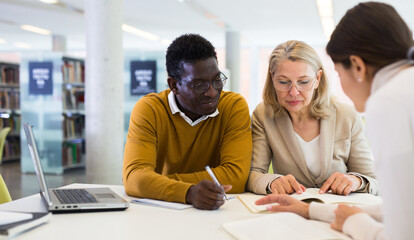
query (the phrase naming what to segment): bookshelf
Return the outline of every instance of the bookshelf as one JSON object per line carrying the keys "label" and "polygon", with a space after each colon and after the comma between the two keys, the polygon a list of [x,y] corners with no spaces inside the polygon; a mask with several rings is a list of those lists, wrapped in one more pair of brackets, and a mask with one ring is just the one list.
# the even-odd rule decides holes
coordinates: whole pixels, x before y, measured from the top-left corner
{"label": "bookshelf", "polygon": [[20,111],[20,100],[19,77],[19,64],[0,62],[0,129],[6,127],[10,127],[11,129],[6,139],[3,151],[2,162],[16,160],[20,160],[20,126],[21,122]]}
{"label": "bookshelf", "polygon": [[77,167],[84,167],[85,149],[84,133],[85,125],[84,100],[85,98],[85,74],[84,61],[79,59],[63,57],[62,72],[63,83],[62,86],[62,94],[63,120],[62,127],[63,131],[62,154],[62,165],[64,169],[67,169]]}
{"label": "bookshelf", "polygon": [[[84,61],[80,59],[64,56],[60,53],[56,52],[43,52],[41,53],[26,54],[22,56],[20,80],[21,84],[21,111],[22,121],[27,122],[34,126],[33,130],[34,132],[44,172],[51,174],[62,174],[66,169],[85,167],[85,138],[84,134],[85,122],[84,100],[85,90],[85,86],[84,81],[85,77]],[[27,142],[24,135],[24,131],[21,131],[22,159],[21,168],[22,172],[34,172],[33,166],[27,146]],[[35,76],[35,72],[44,74],[40,76]],[[41,81],[36,83],[35,87],[33,81]],[[52,89],[47,89],[46,85]],[[52,80],[52,83],[47,81]],[[39,89],[33,89],[39,87]]]}

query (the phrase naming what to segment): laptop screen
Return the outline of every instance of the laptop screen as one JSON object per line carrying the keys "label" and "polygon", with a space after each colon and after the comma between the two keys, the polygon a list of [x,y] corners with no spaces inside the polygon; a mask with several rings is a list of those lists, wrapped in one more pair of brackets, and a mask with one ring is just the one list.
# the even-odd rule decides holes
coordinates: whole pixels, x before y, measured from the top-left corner
{"label": "laptop screen", "polygon": [[41,187],[41,192],[50,207],[52,204],[49,194],[48,189],[43,172],[42,166],[40,160],[38,153],[37,148],[32,129],[32,126],[26,123],[23,123],[23,125],[25,133],[27,140],[29,150],[34,167],[40,187]]}

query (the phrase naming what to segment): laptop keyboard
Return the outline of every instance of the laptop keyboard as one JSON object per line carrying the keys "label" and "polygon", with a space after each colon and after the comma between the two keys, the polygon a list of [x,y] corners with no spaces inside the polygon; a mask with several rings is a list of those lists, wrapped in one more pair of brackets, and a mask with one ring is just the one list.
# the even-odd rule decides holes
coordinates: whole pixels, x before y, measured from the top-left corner
{"label": "laptop keyboard", "polygon": [[95,203],[97,202],[96,198],[84,189],[54,189],[51,191],[53,191],[61,203],[65,204],[84,203]]}

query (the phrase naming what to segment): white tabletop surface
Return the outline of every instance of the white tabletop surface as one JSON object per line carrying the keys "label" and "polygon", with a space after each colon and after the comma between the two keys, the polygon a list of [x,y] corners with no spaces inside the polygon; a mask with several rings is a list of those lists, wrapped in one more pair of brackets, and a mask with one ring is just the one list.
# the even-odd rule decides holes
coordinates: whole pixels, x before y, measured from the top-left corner
{"label": "white tabletop surface", "polygon": [[[261,216],[261,214],[252,214],[248,210],[236,197],[225,203],[219,210],[211,211],[200,210],[193,208],[182,210],[176,210],[131,203],[129,208],[124,211],[76,213],[53,214],[50,222],[17,236],[16,239],[127,239],[232,239],[229,235],[221,229],[220,224],[228,222],[252,218]],[[0,205],[0,210],[31,211],[46,211],[38,194],[8,203]],[[132,199],[125,194],[124,186],[81,184],[72,184],[66,187],[74,188],[81,187],[109,187],[118,194],[128,200]]]}

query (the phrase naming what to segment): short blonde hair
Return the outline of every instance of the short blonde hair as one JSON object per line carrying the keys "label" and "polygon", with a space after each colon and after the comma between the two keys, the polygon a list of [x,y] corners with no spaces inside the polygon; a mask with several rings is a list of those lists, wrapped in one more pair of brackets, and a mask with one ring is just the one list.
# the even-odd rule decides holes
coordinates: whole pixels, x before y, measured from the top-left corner
{"label": "short blonde hair", "polygon": [[277,99],[277,95],[272,81],[274,72],[276,69],[278,64],[284,60],[299,61],[309,64],[316,73],[320,70],[322,70],[319,86],[315,91],[310,104],[309,103],[310,115],[318,119],[326,118],[330,115],[332,102],[329,95],[329,88],[327,78],[321,61],[315,50],[304,42],[295,40],[291,40],[277,46],[273,51],[269,58],[269,65],[263,95],[264,104],[272,107],[276,115],[278,116],[283,113],[287,113],[287,110],[281,106]]}

